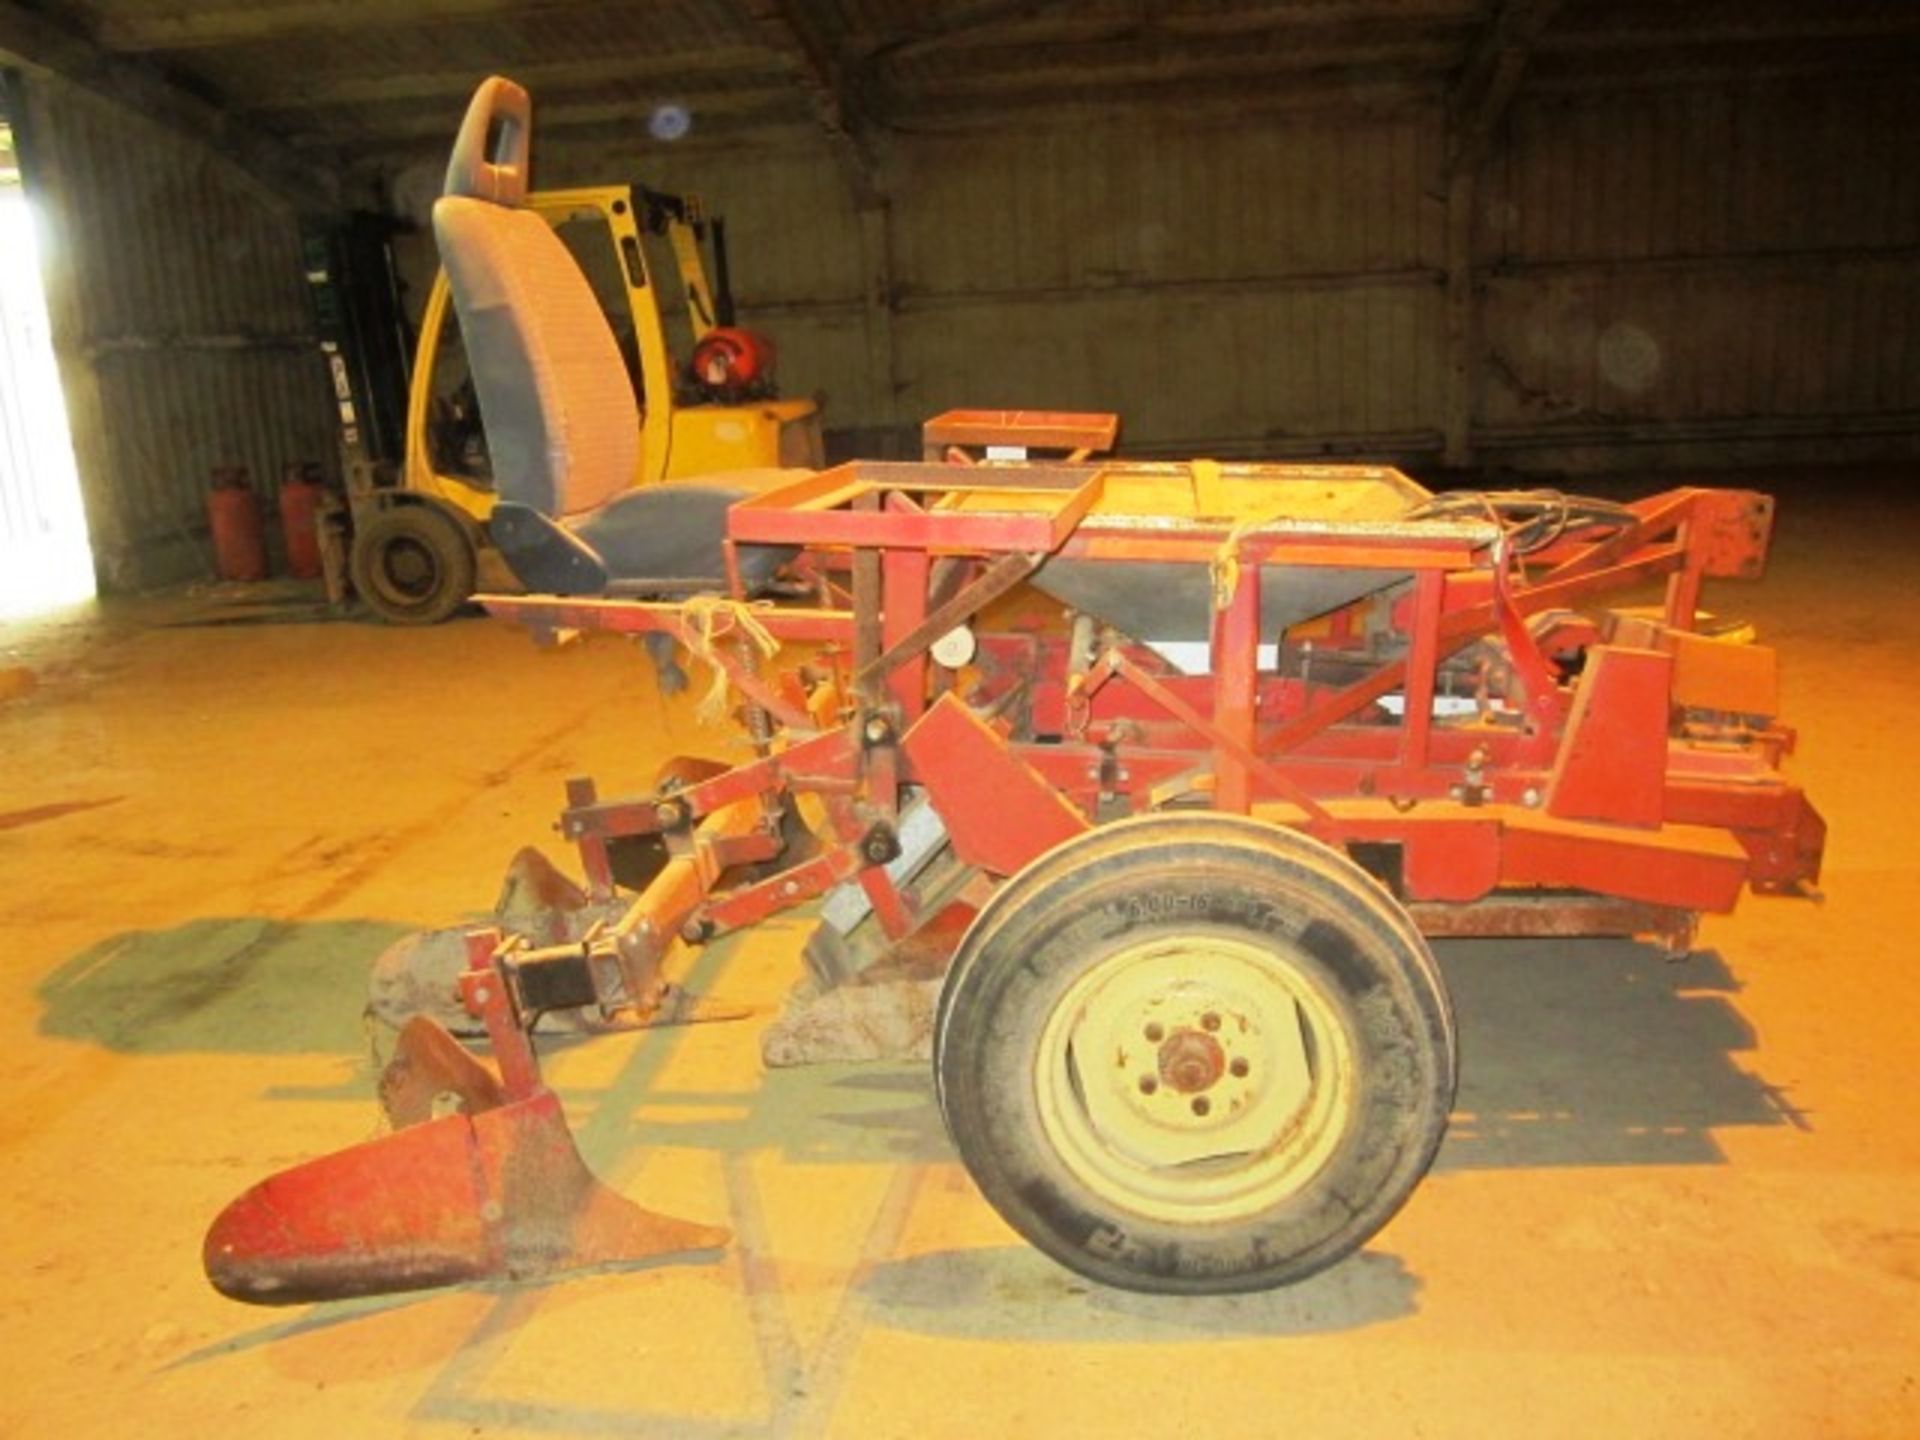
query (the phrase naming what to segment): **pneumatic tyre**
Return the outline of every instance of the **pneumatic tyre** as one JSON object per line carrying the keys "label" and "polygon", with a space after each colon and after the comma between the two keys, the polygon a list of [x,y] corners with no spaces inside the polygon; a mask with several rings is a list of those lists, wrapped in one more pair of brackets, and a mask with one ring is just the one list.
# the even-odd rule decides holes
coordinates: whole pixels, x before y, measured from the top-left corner
{"label": "pneumatic tyre", "polygon": [[1153,815],[1102,827],[1053,849],[1006,883],[976,918],[950,970],[936,1023],[935,1070],[942,1115],[969,1171],[992,1206],[1031,1243],[1082,1276],[1120,1288],[1171,1294],[1261,1290],[1303,1279],[1359,1248],[1398,1210],[1429,1167],[1443,1134],[1454,1091],[1455,1041],[1445,988],[1427,946],[1398,902],[1345,856],[1302,834],[1245,818],[1207,813]]}
{"label": "pneumatic tyre", "polygon": [[400,504],[380,511],[355,533],[349,564],[352,585],[367,607],[388,623],[403,625],[432,625],[446,620],[472,596],[477,560],[472,542],[459,521],[430,504]]}

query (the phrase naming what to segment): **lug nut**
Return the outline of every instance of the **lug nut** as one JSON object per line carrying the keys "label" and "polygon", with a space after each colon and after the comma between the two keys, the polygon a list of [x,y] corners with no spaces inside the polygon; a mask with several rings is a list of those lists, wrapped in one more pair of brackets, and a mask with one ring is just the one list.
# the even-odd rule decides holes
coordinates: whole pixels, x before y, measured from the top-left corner
{"label": "lug nut", "polygon": [[1138,1083],[1141,1094],[1152,1096],[1157,1090],[1159,1084],[1153,1075],[1142,1075]]}
{"label": "lug nut", "polygon": [[1147,1024],[1144,1031],[1145,1039],[1150,1043],[1158,1044],[1163,1040],[1165,1032],[1162,1026],[1158,1022]]}
{"label": "lug nut", "polygon": [[1246,1059],[1241,1057],[1236,1057],[1230,1063],[1230,1073],[1237,1078],[1244,1078],[1248,1075],[1250,1067]]}
{"label": "lug nut", "polygon": [[1191,1109],[1196,1116],[1205,1117],[1210,1111],[1210,1103],[1206,1096],[1196,1096],[1191,1103]]}
{"label": "lug nut", "polygon": [[1209,1032],[1218,1031],[1221,1025],[1221,1020],[1218,1014],[1212,1012],[1208,1012],[1202,1016],[1201,1023],[1203,1028]]}

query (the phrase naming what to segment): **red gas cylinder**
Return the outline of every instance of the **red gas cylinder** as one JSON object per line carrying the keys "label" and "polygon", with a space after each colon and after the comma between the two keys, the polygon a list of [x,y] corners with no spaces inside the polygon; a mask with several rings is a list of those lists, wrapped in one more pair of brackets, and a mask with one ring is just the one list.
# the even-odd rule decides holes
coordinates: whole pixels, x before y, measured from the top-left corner
{"label": "red gas cylinder", "polygon": [[324,492],[317,466],[313,462],[289,463],[284,470],[279,492],[279,509],[289,575],[304,579],[317,578],[323,573],[317,514]]}
{"label": "red gas cylinder", "polygon": [[217,467],[212,473],[212,486],[208,498],[208,511],[215,552],[217,574],[221,580],[251,582],[266,579],[267,566],[261,515],[244,467]]}
{"label": "red gas cylinder", "polygon": [[771,339],[757,332],[733,327],[716,327],[708,332],[693,349],[691,365],[695,379],[713,393],[726,398],[737,398],[770,386],[775,362],[775,351]]}

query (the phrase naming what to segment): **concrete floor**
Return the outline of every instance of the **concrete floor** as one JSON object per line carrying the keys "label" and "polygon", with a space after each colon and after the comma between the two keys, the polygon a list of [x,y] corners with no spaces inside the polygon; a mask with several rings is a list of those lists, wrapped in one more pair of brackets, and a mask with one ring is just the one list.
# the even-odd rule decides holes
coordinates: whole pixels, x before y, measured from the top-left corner
{"label": "concrete floor", "polygon": [[[202,1227],[252,1178],[373,1133],[372,1072],[359,1016],[367,962],[394,935],[484,909],[512,849],[543,838],[568,774],[636,785],[670,751],[715,749],[684,708],[663,709],[639,657],[612,644],[541,655],[517,631],[477,619],[417,633],[338,623],[209,623],[205,605],[147,602],[56,625],[0,630],[0,663],[33,666],[39,688],[0,706],[0,1077],[2,1434],[979,1436],[1004,1434],[1901,1436],[1920,1430],[1920,1110],[1912,1101],[1919,867],[1910,730],[1920,702],[1920,598],[1911,546],[1920,512],[1834,478],[1787,491],[1769,583],[1718,590],[1708,603],[1754,616],[1785,655],[1787,713],[1803,730],[1796,768],[1832,822],[1826,905],[1761,900],[1706,924],[1701,955],[1680,966],[1624,942],[1453,944],[1443,950],[1464,1037],[1459,1113],[1434,1174],[1366,1253],[1292,1291],[1213,1301],[1151,1299],[1092,1289],[1020,1245],[975,1194],[941,1133],[924,1075],[912,1066],[762,1074],[751,1020],[616,1038],[560,1053],[550,1064],[592,1162],[622,1190],[739,1233],[721,1262],[270,1313],[221,1300],[198,1273]],[[795,971],[796,923],[708,951],[694,980],[712,996],[771,1010]]]}

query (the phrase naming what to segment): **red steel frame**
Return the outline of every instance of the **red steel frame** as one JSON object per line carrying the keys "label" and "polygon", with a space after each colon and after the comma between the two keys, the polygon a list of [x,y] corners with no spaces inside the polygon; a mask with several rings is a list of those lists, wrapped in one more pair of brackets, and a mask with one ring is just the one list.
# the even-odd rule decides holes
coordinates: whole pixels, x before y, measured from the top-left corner
{"label": "red steel frame", "polygon": [[[1742,888],[1791,891],[1816,881],[1824,826],[1777,765],[1793,736],[1767,718],[1722,718],[1670,735],[1672,657],[1661,638],[1693,629],[1703,579],[1758,575],[1771,526],[1770,500],[1750,492],[1678,489],[1633,504],[1623,528],[1569,534],[1518,564],[1484,524],[1180,526],[1143,527],[1097,509],[1112,467],[1032,466],[1005,469],[854,462],[740,504],[729,517],[728,561],[739,544],[779,544],[846,559],[845,588],[820,565],[820,605],[752,611],[779,642],[812,642],[825,683],[760,676],[745,645],[708,644],[704,653],[783,734],[750,764],[677,793],[666,825],[653,799],[603,803],[579,791],[562,818],[563,832],[581,843],[596,889],[610,885],[598,855],[615,836],[664,833],[678,851],[698,852],[708,818],[781,791],[819,795],[833,824],[827,849],[771,877],[721,894],[696,884],[641,897],[651,966],[667,938],[741,927],[856,878],[891,936],[908,934],[917,919],[884,872],[904,784],[925,786],[963,861],[1000,877],[1101,815],[1175,801],[1264,816],[1369,854],[1430,933],[1651,932],[1684,942],[1695,911],[1729,909]],[[1210,675],[1181,675],[1148,649],[1118,639],[1077,666],[1061,626],[980,626],[978,682],[965,698],[927,661],[930,644],[1054,556],[1116,564],[1175,561],[1213,567],[1216,579]],[[1334,566],[1408,577],[1391,608],[1392,653],[1374,658],[1352,613],[1332,617],[1322,651],[1367,671],[1338,685],[1259,671],[1257,649],[1263,567]],[[668,632],[696,648],[705,642],[684,607],[617,600],[489,597],[491,611],[542,631]],[[1484,640],[1505,647],[1499,721],[1468,726],[1434,722],[1441,665]],[[1577,602],[1653,580],[1665,582],[1664,623],[1641,626],[1640,645],[1609,644],[1601,622],[1561,613]],[[977,718],[963,699],[988,712],[1023,701],[1026,732]],[[1581,647],[1586,675],[1571,686],[1551,657]],[[1379,701],[1401,694],[1401,717],[1390,721]]]}

